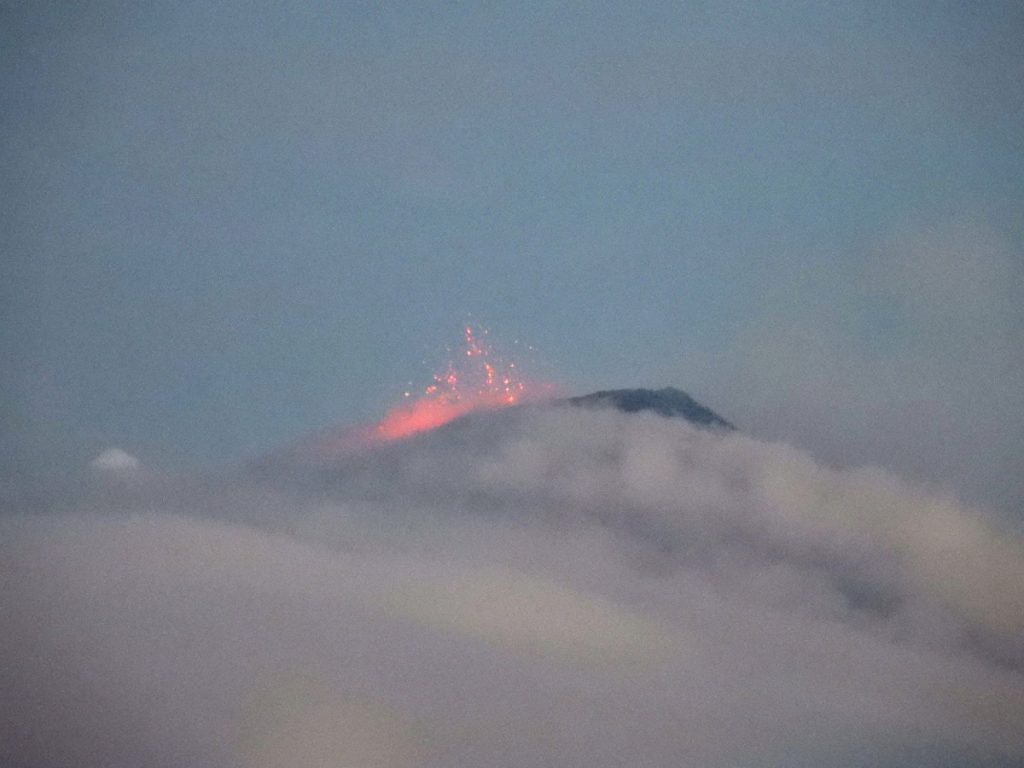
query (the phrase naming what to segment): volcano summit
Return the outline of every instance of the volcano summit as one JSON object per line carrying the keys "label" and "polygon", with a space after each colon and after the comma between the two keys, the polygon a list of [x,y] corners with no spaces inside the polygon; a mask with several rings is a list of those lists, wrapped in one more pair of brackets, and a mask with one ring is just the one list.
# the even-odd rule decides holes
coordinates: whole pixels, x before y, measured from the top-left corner
{"label": "volcano summit", "polygon": [[733,425],[714,412],[696,401],[685,392],[671,387],[667,387],[658,390],[644,389],[624,389],[600,391],[588,395],[569,398],[565,401],[573,405],[588,407],[612,407],[624,412],[630,413],[648,411],[667,417],[681,417],[696,425],[727,429],[735,429]]}

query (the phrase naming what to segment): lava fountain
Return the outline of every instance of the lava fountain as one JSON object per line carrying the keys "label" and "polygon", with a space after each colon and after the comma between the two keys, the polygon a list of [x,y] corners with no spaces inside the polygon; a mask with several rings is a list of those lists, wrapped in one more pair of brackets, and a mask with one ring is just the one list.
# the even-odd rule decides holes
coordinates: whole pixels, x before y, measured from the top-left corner
{"label": "lava fountain", "polygon": [[497,354],[488,343],[486,330],[478,331],[467,325],[464,329],[464,347],[450,357],[445,367],[433,375],[432,382],[417,397],[411,392],[404,393],[406,401],[391,410],[376,426],[377,437],[387,440],[399,439],[420,432],[436,428],[472,411],[497,409],[517,404],[528,398],[540,396],[547,388],[529,383],[521,374],[516,364]]}

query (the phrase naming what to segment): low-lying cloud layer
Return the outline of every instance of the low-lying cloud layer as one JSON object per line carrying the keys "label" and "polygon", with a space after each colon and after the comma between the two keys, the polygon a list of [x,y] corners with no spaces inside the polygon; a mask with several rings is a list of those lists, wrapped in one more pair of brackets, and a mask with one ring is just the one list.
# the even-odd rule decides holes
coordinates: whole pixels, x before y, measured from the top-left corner
{"label": "low-lying cloud layer", "polygon": [[131,485],[101,475],[72,511],[0,520],[1,607],[7,619],[0,654],[0,763],[18,766],[589,766],[861,766],[1016,765],[1024,752],[1024,544],[982,512],[913,487],[881,470],[832,471],[793,448],[694,428],[677,420],[562,405],[478,414],[412,439],[338,457],[283,454],[229,477],[178,482],[150,474]]}

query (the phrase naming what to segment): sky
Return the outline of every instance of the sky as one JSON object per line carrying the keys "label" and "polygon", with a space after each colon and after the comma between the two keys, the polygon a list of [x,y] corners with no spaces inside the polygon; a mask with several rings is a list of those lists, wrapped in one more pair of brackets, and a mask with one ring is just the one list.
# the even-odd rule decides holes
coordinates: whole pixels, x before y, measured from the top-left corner
{"label": "sky", "polygon": [[882,464],[1016,516],[1024,503],[1020,457],[1024,452],[1020,291],[1024,245],[1024,57],[1019,42],[1024,16],[1018,3],[667,3],[493,4],[431,8],[407,4],[287,3],[254,10],[249,3],[6,3],[2,4],[1,282],[4,482],[46,484],[114,445],[178,468],[239,461],[328,425],[377,419],[409,383],[423,380],[471,318],[505,341],[532,345],[537,367],[571,393],[614,386],[678,385],[756,434],[795,443],[838,465]]}
{"label": "sky", "polygon": [[[0,670],[0,764],[28,768],[129,766],[460,768],[560,766],[1008,768],[1024,761],[1024,97],[1024,7],[1019,3],[498,3],[454,4],[0,1]],[[737,428],[700,430],[679,419],[574,406],[557,397],[636,386],[682,388]]]}

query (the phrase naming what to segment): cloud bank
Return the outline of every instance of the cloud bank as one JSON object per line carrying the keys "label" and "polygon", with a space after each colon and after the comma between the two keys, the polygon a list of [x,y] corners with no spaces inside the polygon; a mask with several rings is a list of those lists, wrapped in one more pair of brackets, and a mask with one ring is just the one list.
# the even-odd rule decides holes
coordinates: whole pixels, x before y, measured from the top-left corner
{"label": "cloud bank", "polygon": [[983,215],[967,207],[959,215],[908,222],[877,242],[866,260],[836,255],[824,269],[801,263],[799,275],[789,270],[765,288],[762,306],[746,320],[728,346],[705,353],[694,350],[674,373],[685,380],[700,376],[702,390],[714,395],[714,404],[754,434],[795,443],[834,464],[881,464],[909,477],[954,488],[959,495],[996,510],[1020,527],[1024,502],[1024,375],[1024,309],[1016,293],[1024,277],[1024,263],[1007,222],[995,214]]}
{"label": "cloud bank", "polygon": [[0,522],[1,609],[9,619],[0,651],[0,761],[15,766],[457,766],[1014,765],[1024,751],[1024,544],[984,512],[920,489],[878,469],[832,470],[790,447],[695,428],[676,420],[561,405],[477,414],[408,440],[313,461],[305,452],[284,453],[229,476],[125,486],[98,478],[68,512],[4,517]]}

